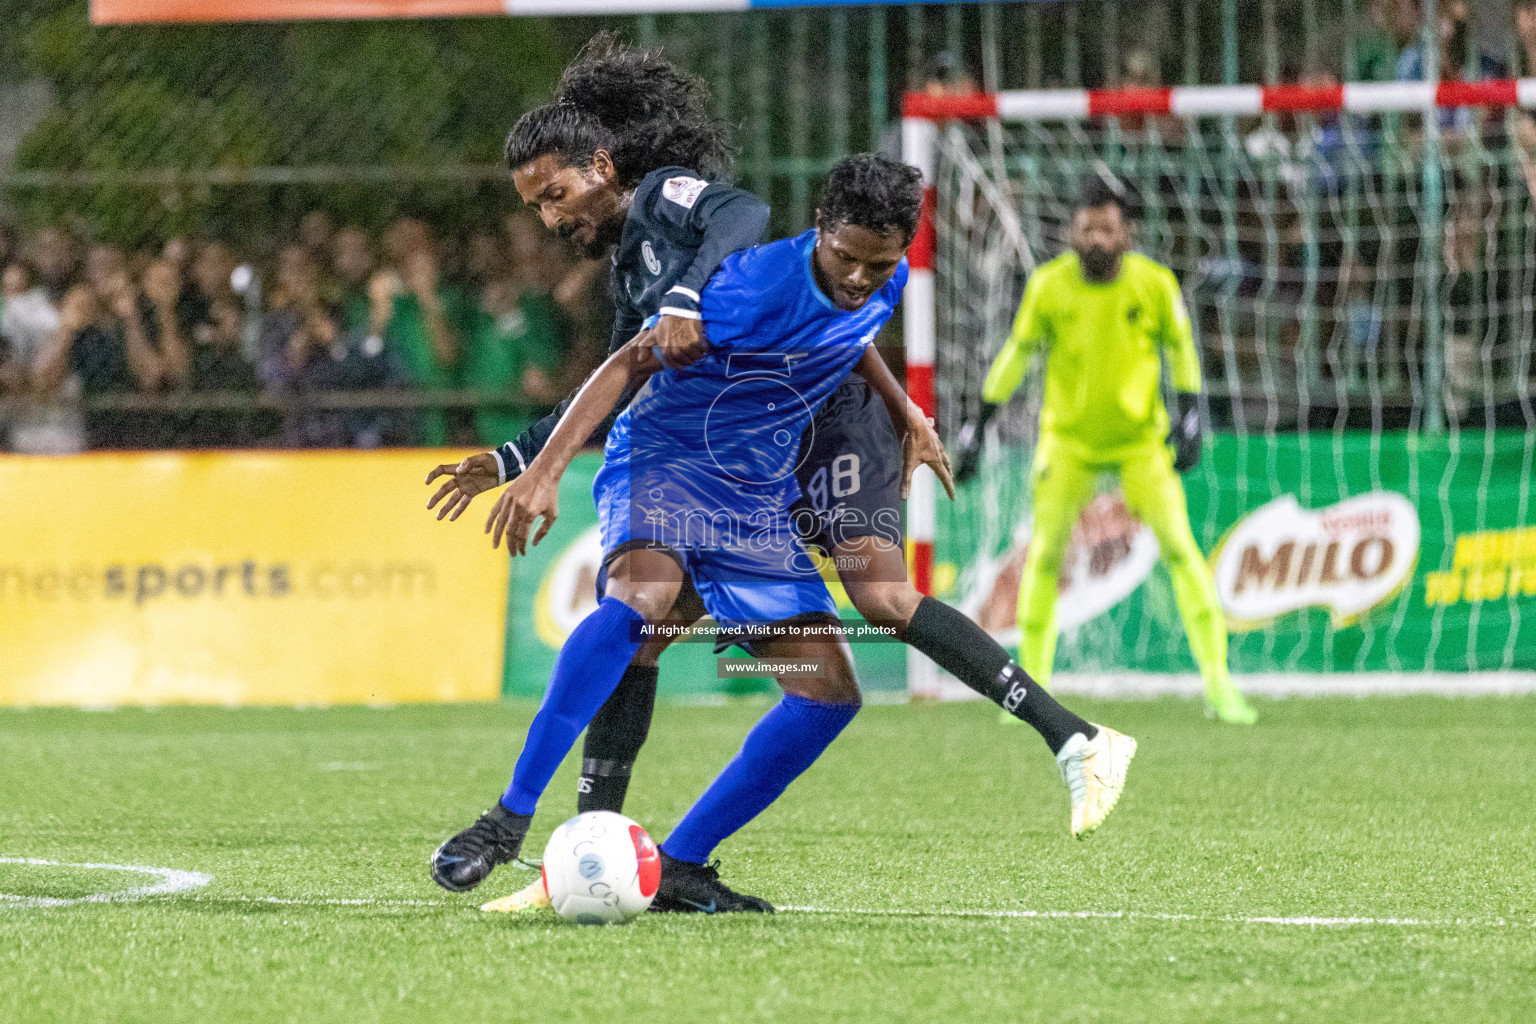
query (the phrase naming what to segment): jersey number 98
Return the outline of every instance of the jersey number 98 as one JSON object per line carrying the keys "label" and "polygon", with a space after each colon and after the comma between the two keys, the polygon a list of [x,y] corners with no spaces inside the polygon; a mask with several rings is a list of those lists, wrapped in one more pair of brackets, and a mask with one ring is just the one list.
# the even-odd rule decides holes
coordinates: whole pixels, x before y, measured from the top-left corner
{"label": "jersey number 98", "polygon": [[[840,499],[856,494],[861,488],[859,456],[853,452],[836,457],[830,464],[831,499]],[[818,510],[826,510],[830,504],[828,492],[828,466],[824,465],[816,470],[809,484],[809,496],[813,506]]]}

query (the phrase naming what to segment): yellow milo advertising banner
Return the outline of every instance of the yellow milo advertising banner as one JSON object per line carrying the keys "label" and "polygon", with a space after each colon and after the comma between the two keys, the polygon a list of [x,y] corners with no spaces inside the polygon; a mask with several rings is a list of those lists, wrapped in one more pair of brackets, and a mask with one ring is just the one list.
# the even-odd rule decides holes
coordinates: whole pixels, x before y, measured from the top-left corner
{"label": "yellow milo advertising banner", "polygon": [[311,704],[494,700],[501,692],[508,558],[490,547],[474,510],[457,523],[438,522],[426,509],[425,474],[432,465],[461,458],[460,452],[97,453],[69,458],[0,456],[0,705]]}

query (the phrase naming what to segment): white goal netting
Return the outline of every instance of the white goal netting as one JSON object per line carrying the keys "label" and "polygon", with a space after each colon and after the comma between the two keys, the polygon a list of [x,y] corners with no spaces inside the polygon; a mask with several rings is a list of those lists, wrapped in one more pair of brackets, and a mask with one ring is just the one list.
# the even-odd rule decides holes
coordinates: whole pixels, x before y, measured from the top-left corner
{"label": "white goal netting", "polygon": [[[1184,288],[1202,360],[1210,436],[1201,465],[1185,478],[1194,532],[1210,558],[1231,628],[1233,669],[1239,673],[1536,669],[1536,530],[1530,505],[1536,429],[1532,352],[1536,329],[1536,171],[1527,153],[1536,125],[1520,110],[1463,108],[1417,113],[1128,118],[1053,122],[954,121],[940,124],[935,174],[936,393],[942,429],[949,439],[978,408],[982,379],[1009,329],[1028,273],[1065,248],[1073,206],[1084,174],[1111,173],[1130,187],[1142,207],[1136,247],[1174,269]],[[1059,670],[1193,671],[1168,581],[1156,562],[1156,541],[1129,516],[1109,478],[1080,522],[1061,580]],[[1040,375],[1034,372],[997,422],[978,483],[938,509],[935,587],[1005,639],[1014,640],[1017,586],[1032,519],[1027,476],[1039,411]]]}

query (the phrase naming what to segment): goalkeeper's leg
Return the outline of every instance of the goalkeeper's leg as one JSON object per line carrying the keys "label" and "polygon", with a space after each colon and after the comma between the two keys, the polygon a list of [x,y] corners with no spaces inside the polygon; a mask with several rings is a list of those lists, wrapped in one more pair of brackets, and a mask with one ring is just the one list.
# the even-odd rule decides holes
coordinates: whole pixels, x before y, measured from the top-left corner
{"label": "goalkeeper's leg", "polygon": [[1229,673],[1226,624],[1210,571],[1190,528],[1185,494],[1180,480],[1172,467],[1170,450],[1158,443],[1130,456],[1121,465],[1121,482],[1128,508],[1154,532],[1173,583],[1176,599],[1188,640],[1204,681],[1208,714],[1228,723],[1251,724],[1257,717],[1235,686]]}
{"label": "goalkeeper's leg", "polygon": [[1057,640],[1056,607],[1061,564],[1079,514],[1093,496],[1097,471],[1058,445],[1048,435],[1042,437],[1033,465],[1034,522],[1021,580],[1017,614],[1020,634],[1019,660],[1025,671],[1043,686],[1049,687]]}

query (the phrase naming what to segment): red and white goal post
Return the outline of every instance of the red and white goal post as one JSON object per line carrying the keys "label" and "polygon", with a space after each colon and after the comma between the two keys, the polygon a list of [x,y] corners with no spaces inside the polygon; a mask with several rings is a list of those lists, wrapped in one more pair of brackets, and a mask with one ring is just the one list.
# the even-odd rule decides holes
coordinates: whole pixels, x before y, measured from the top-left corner
{"label": "red and white goal post", "polygon": [[[1331,173],[1322,161],[1308,162],[1288,149],[1281,158],[1267,152],[1256,128],[1267,123],[1276,138],[1300,124],[1436,124],[1470,114],[1425,115],[1448,108],[1486,108],[1482,117],[1493,124],[1503,111],[1536,108],[1536,78],[1515,81],[1422,83],[1418,82],[1365,83],[1334,86],[1212,86],[1099,91],[1082,89],[1009,91],[956,96],[907,95],[903,106],[902,157],[923,172],[925,187],[922,223],[909,253],[910,274],[903,305],[907,386],[911,397],[953,435],[959,410],[942,408],[952,394],[977,395],[985,368],[1005,334],[1028,271],[1062,249],[1071,207],[1070,173],[1102,162],[1102,147],[1121,144],[1121,127],[1144,136],[1151,125],[1174,126],[1155,145],[1164,181],[1205,177],[1166,205],[1184,201],[1186,222],[1199,221],[1197,206],[1232,202],[1231,179],[1246,189],[1241,215],[1258,224],[1251,230],[1284,240],[1287,225],[1306,218],[1312,232],[1311,278],[1296,286],[1250,276],[1246,286],[1233,285],[1224,295],[1252,321],[1254,336],[1274,327],[1279,317],[1301,318],[1303,338],[1332,330],[1348,333],[1356,328],[1342,325],[1355,308],[1341,286],[1315,267],[1320,238],[1324,261],[1336,250],[1359,262],[1359,240],[1410,230],[1426,241],[1443,233],[1439,220],[1430,228],[1424,218],[1447,204],[1420,198],[1416,177],[1420,141],[1391,140],[1392,158],[1401,157],[1402,181],[1369,171],[1351,186],[1364,197],[1349,226],[1328,210],[1296,212],[1321,190],[1296,180]],[[1207,386],[1224,387],[1240,422],[1235,432],[1286,431],[1290,412],[1255,414],[1253,403],[1290,403],[1298,387],[1306,392],[1306,366],[1266,365],[1264,352],[1254,356],[1231,344],[1234,365],[1253,375],[1247,396],[1233,393],[1241,384],[1239,372],[1207,366]],[[924,469],[912,482],[907,521],[912,579],[919,590],[931,594],[935,588],[936,480]],[[1378,299],[1389,286],[1407,291],[1420,265],[1377,243],[1370,253],[1383,266],[1369,269],[1367,299]],[[1348,341],[1337,346],[1349,359],[1363,360],[1357,401],[1389,408],[1399,385],[1367,362],[1376,355]],[[928,697],[948,692],[930,661],[908,653],[909,694]],[[1510,157],[1501,182],[1526,210],[1526,181],[1536,190],[1535,160]],[[1203,132],[1207,142],[1225,131],[1226,200],[1215,183],[1224,170],[1200,165],[1214,146],[1198,152],[1192,142],[1168,143],[1170,137],[1192,138]],[[1354,369],[1324,368],[1302,405],[1317,399],[1317,388],[1332,389],[1328,400],[1350,401],[1357,383],[1340,384]],[[1150,249],[1160,260],[1190,248],[1194,227],[1174,223]],[[987,207],[987,237],[997,244],[985,268],[969,254],[945,249],[981,243],[980,208]],[[1378,300],[1377,337],[1388,338],[1399,306]],[[948,381],[947,354],[970,367],[968,381]],[[1197,270],[1172,258],[1175,270],[1188,287]],[[1402,301],[1402,318],[1426,316],[1421,305]],[[1244,297],[1243,286],[1270,297],[1269,307]],[[1037,197],[1053,189],[1053,207],[1042,216]],[[1423,381],[1401,383],[1422,404]],[[1531,363],[1528,327],[1522,358]],[[1413,377],[1413,358],[1398,359]],[[1231,221],[1241,220],[1232,210],[1220,210]],[[1400,332],[1405,338],[1419,328],[1410,325]],[[1265,194],[1264,181],[1281,183]],[[947,276],[970,274],[958,284]],[[1452,175],[1445,188],[1460,187]],[[1232,233],[1250,230],[1244,221]]]}

